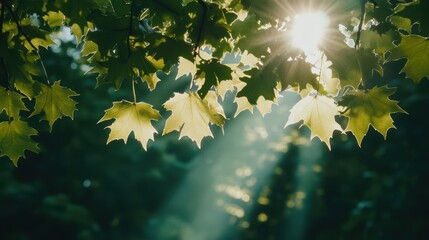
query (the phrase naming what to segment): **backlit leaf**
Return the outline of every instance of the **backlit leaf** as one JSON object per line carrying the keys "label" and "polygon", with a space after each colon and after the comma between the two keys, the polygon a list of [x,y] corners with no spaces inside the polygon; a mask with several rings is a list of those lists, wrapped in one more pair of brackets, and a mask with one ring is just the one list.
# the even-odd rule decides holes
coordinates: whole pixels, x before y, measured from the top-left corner
{"label": "backlit leaf", "polygon": [[80,95],[68,88],[64,87],[60,85],[60,81],[56,81],[50,86],[42,84],[41,87],[41,93],[35,97],[36,101],[34,112],[29,116],[33,116],[42,113],[41,121],[44,120],[48,121],[51,131],[53,125],[56,120],[64,116],[69,117],[73,119],[74,112],[76,109],[76,104],[78,103],[71,98],[72,97]]}
{"label": "backlit leaf", "polygon": [[14,120],[10,122],[0,122],[0,156],[6,156],[10,158],[16,167],[20,158],[25,156],[25,149],[33,152],[38,152],[39,148],[37,145],[30,137],[38,133],[35,129],[31,128],[26,122],[18,120]]}
{"label": "backlit leaf", "polygon": [[393,101],[388,98],[395,92],[395,89],[388,88],[385,86],[374,88],[366,92],[364,91],[354,91],[349,95],[345,96],[341,104],[347,108],[346,112],[344,114],[349,120],[348,124],[345,130],[352,132],[356,138],[359,145],[360,146],[364,137],[368,131],[370,125],[385,137],[386,139],[388,130],[391,128],[395,128],[391,114],[394,113],[406,113],[402,108],[398,106],[397,101]]}
{"label": "backlit leaf", "polygon": [[209,92],[205,98],[201,99],[197,93],[177,93],[164,104],[164,106],[167,110],[172,112],[171,116],[167,119],[163,134],[167,134],[173,131],[180,131],[179,139],[186,136],[193,140],[197,145],[199,147],[201,147],[201,142],[204,137],[208,136],[213,137],[209,124],[215,124],[221,127],[223,126],[226,119],[225,118],[222,108],[217,101],[212,92]]}
{"label": "backlit leaf", "polygon": [[406,73],[407,77],[411,78],[414,82],[419,83],[423,77],[429,77],[429,39],[418,35],[403,35],[401,42],[398,46],[390,50],[391,53],[388,61],[398,60],[400,59],[407,58],[407,62],[401,71]]}
{"label": "backlit leaf", "polygon": [[285,127],[297,123],[302,122],[300,126],[305,125],[309,127],[311,131],[311,139],[317,137],[328,146],[329,150],[331,148],[330,141],[335,130],[343,131],[341,127],[335,120],[335,116],[339,114],[338,107],[334,101],[334,100],[325,96],[317,95],[308,95],[295,104],[290,111],[289,117]]}
{"label": "backlit leaf", "polygon": [[19,118],[19,112],[23,110],[24,111],[28,111],[22,100],[25,97],[18,93],[14,92],[12,92],[1,87],[0,88],[0,112],[1,114],[4,110],[8,116],[14,118],[12,119],[18,120]]}
{"label": "backlit leaf", "polygon": [[147,150],[147,144],[149,140],[154,140],[154,133],[157,133],[156,129],[152,126],[151,121],[154,120],[159,120],[161,117],[158,111],[152,108],[152,105],[142,102],[134,104],[134,103],[123,100],[120,102],[114,102],[112,107],[106,111],[104,116],[99,121],[98,123],[109,120],[114,119],[113,123],[107,127],[111,130],[107,142],[108,143],[114,140],[122,140],[126,143],[129,136],[133,131],[135,139],[139,141],[144,149]]}

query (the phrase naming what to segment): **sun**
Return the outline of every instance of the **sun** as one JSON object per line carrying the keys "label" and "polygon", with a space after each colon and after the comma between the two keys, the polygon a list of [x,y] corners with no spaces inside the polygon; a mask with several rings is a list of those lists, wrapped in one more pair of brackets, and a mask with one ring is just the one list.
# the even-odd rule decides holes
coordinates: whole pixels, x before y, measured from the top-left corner
{"label": "sun", "polygon": [[308,13],[297,14],[293,21],[293,26],[291,30],[292,31],[293,45],[307,53],[317,51],[318,44],[320,43],[324,36],[326,29],[329,24],[329,19],[327,15],[322,12],[306,12]]}

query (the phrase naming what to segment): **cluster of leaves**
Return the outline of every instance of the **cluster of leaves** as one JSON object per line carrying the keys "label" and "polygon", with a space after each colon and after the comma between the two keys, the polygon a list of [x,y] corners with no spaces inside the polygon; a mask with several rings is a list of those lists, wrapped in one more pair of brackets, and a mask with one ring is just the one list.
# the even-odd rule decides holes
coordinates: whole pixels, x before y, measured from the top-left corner
{"label": "cluster of leaves", "polygon": [[[26,150],[37,152],[38,146],[31,137],[39,132],[27,123],[35,115],[47,121],[51,130],[56,120],[64,116],[72,118],[77,105],[73,98],[78,93],[60,85],[60,80],[50,79],[38,50],[55,44],[50,34],[67,26],[76,38],[77,47],[81,47],[81,56],[91,68],[89,72],[97,75],[97,85],[110,84],[119,90],[123,84],[131,84],[134,98],[113,103],[99,122],[110,121],[108,142],[121,139],[126,142],[132,131],[145,150],[149,140],[153,140],[157,130],[151,122],[166,117],[163,134],[177,131],[193,140],[200,147],[203,137],[212,136],[211,125],[222,127],[227,119],[222,106],[226,93],[231,92],[238,107],[235,116],[244,110],[252,111],[255,106],[263,115],[271,111],[271,107],[282,93],[297,92],[303,97],[292,109],[285,126],[297,123],[308,126],[311,131],[311,138],[317,137],[329,147],[334,131],[353,133],[360,145],[370,126],[386,137],[388,129],[394,128],[391,113],[406,112],[389,98],[396,90],[375,81],[375,76],[383,75],[383,63],[405,59],[402,71],[416,84],[429,75],[427,66],[429,62],[428,17],[421,9],[429,8],[427,1],[378,0],[374,1],[296,0],[286,1],[228,0],[187,0],[177,1],[155,0],[146,1],[130,0],[92,0],[82,1],[46,0],[22,1],[1,0],[0,33],[0,114],[0,155],[9,157],[16,166]],[[332,17],[324,42],[319,45],[320,51],[312,55],[292,46],[291,30],[295,15],[306,11],[321,11]],[[163,73],[171,73],[174,67],[177,71],[176,79],[186,76],[190,84],[186,92],[173,92],[163,107],[172,114],[164,117],[151,104],[137,101],[136,85],[146,83],[149,90],[155,91]],[[341,116],[348,120],[345,127],[340,126]]]}

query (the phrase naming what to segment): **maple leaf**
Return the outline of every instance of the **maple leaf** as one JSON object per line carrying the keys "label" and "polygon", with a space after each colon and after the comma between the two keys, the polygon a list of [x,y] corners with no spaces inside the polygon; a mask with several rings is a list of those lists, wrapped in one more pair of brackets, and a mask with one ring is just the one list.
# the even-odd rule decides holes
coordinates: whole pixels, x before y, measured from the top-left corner
{"label": "maple leaf", "polygon": [[265,100],[269,100],[274,101],[276,96],[276,90],[278,75],[276,75],[272,66],[268,65],[261,69],[252,69],[245,72],[251,77],[244,77],[239,79],[246,83],[246,86],[238,92],[237,97],[246,97],[251,104],[255,105],[260,96],[263,96]]}
{"label": "maple leaf", "polygon": [[370,49],[358,49],[358,50],[351,48],[348,47],[340,49],[339,51],[331,51],[325,52],[329,61],[333,62],[331,68],[333,72],[333,77],[341,79],[340,83],[342,87],[349,85],[357,88],[361,83],[362,79],[367,80],[373,76],[373,71],[378,71],[381,75],[383,71],[380,64],[381,58],[380,56],[376,56]]}
{"label": "maple leaf", "polygon": [[[397,15],[408,18],[409,19],[413,21],[413,24],[418,22],[419,26],[419,29],[422,34],[427,36],[429,33],[429,17],[426,11],[423,11],[429,8],[429,2],[426,0],[415,0],[409,3],[401,4],[397,7],[397,11],[401,9]],[[405,9],[402,8],[405,7]]]}
{"label": "maple leaf", "polygon": [[191,78],[193,78],[197,71],[195,64],[189,60],[185,58],[181,57],[179,57],[179,60],[177,66],[178,67],[177,74],[175,78],[175,80],[183,76],[187,76],[187,75],[191,74]]}
{"label": "maple leaf", "polygon": [[123,100],[119,102],[113,102],[113,106],[109,109],[105,111],[105,115],[100,119],[98,123],[109,120],[114,119],[114,122],[108,127],[111,131],[108,138],[107,143],[108,143],[114,140],[122,140],[126,143],[131,132],[134,132],[135,139],[139,141],[144,149],[147,150],[147,144],[149,140],[154,140],[154,133],[157,133],[156,129],[152,126],[151,121],[154,120],[158,120],[162,117],[157,110],[153,109],[152,105],[142,102],[134,103]]}
{"label": "maple leaf", "polygon": [[288,126],[302,121],[302,124],[299,126],[305,125],[309,127],[311,131],[311,139],[317,137],[323,142],[325,142],[329,149],[331,149],[330,142],[330,138],[332,138],[333,132],[336,130],[343,132],[342,128],[335,120],[335,116],[339,114],[338,107],[332,98],[320,95],[308,95],[296,103],[292,108],[287,122],[285,128]]}
{"label": "maple leaf", "polygon": [[364,91],[354,91],[349,95],[344,96],[344,100],[339,103],[343,106],[347,107],[347,111],[344,114],[349,120],[345,130],[353,133],[357,140],[359,146],[361,146],[362,140],[368,131],[370,124],[376,130],[383,135],[386,140],[387,132],[390,128],[395,128],[391,114],[394,113],[406,113],[402,108],[398,106],[397,101],[391,101],[389,98],[396,90],[385,86],[374,88],[366,92]]}
{"label": "maple leaf", "polygon": [[311,72],[312,65],[308,63],[301,59],[296,59],[298,60],[286,61],[283,65],[279,70],[279,74],[281,78],[282,87],[281,88],[282,91],[286,89],[289,86],[293,86],[298,85],[300,90],[305,89],[307,84],[311,84],[312,86],[316,86],[317,82],[316,75]]}
{"label": "maple leaf", "polygon": [[205,62],[201,64],[200,64],[198,73],[196,74],[200,75],[204,72],[205,76],[204,83],[201,88],[198,92],[203,99],[207,93],[208,93],[212,86],[216,86],[222,81],[227,80],[231,80],[232,78],[232,69],[229,67],[220,63],[217,59],[214,59],[209,62]]}
{"label": "maple leaf", "polygon": [[215,124],[221,127],[223,126],[226,119],[221,106],[217,101],[217,95],[212,91],[210,91],[203,100],[197,93],[177,93],[164,104],[164,107],[168,110],[172,112],[171,116],[166,120],[166,124],[163,133],[163,135],[167,134],[173,131],[180,131],[179,140],[184,136],[187,136],[195,142],[200,149],[202,139],[207,136],[213,137],[212,133],[209,126],[210,123]]}
{"label": "maple leaf", "polygon": [[47,120],[49,124],[51,131],[53,125],[56,120],[65,116],[69,117],[73,120],[74,111],[76,110],[76,106],[77,102],[70,98],[72,97],[80,95],[68,88],[60,86],[60,81],[55,81],[52,86],[41,84],[41,93],[35,97],[36,102],[34,111],[29,117],[39,114],[43,112],[44,114],[41,118],[41,120]]}
{"label": "maple leaf", "polygon": [[19,159],[20,158],[25,156],[25,150],[29,150],[33,152],[39,152],[39,149],[37,145],[29,136],[37,135],[37,131],[29,126],[26,122],[18,120],[14,120],[10,122],[0,122],[0,156],[6,156],[10,158],[16,167]]}
{"label": "maple leaf", "polygon": [[18,118],[19,120],[19,112],[22,110],[26,111],[28,110],[22,100],[25,97],[18,93],[14,92],[12,92],[1,87],[0,88],[0,112],[1,114],[4,110],[8,116],[13,118],[17,120]]}
{"label": "maple leaf", "polygon": [[390,61],[398,60],[403,58],[407,58],[407,62],[400,72],[405,72],[407,77],[418,83],[425,77],[429,77],[429,39],[418,35],[410,34],[412,35],[402,35],[402,39],[400,44],[396,47],[390,50],[391,53],[388,59]]}

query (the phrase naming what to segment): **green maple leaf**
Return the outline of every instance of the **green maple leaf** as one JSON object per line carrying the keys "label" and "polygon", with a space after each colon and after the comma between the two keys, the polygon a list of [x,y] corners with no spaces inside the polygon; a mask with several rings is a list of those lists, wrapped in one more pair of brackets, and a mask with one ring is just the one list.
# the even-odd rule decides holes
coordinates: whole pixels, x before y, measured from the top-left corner
{"label": "green maple leaf", "polygon": [[134,132],[135,139],[139,141],[146,151],[148,140],[154,140],[154,133],[157,133],[156,129],[152,126],[151,121],[154,120],[159,120],[161,116],[158,111],[152,108],[152,105],[143,102],[133,103],[124,100],[120,102],[114,102],[112,107],[105,111],[105,115],[99,120],[99,123],[108,120],[114,119],[114,122],[108,127],[111,131],[108,138],[107,143],[108,143],[114,140],[122,140],[126,143],[131,132]]}
{"label": "green maple leaf", "polygon": [[164,107],[168,110],[172,112],[171,116],[166,120],[166,124],[164,128],[163,135],[175,131],[180,131],[179,140],[184,136],[187,136],[195,142],[200,149],[202,139],[207,136],[213,137],[212,133],[209,126],[210,123],[215,124],[222,127],[226,121],[223,110],[221,106],[217,101],[217,95],[212,91],[210,91],[203,100],[197,93],[182,93],[184,94],[177,93],[164,104]]}
{"label": "green maple leaf", "polygon": [[246,97],[251,104],[256,105],[258,100],[261,95],[266,100],[270,100],[274,101],[276,97],[276,88],[279,76],[275,72],[271,65],[269,65],[261,69],[253,69],[245,72],[251,77],[244,77],[240,79],[247,84],[242,90],[238,92],[237,97]]}
{"label": "green maple leaf", "polygon": [[0,122],[0,156],[6,156],[11,159],[16,167],[19,159],[20,158],[25,156],[25,150],[29,150],[33,152],[39,152],[39,149],[37,145],[29,136],[37,135],[37,131],[29,126],[26,122],[18,120],[14,120],[10,122]]}
{"label": "green maple leaf", "polygon": [[36,101],[35,108],[33,112],[30,117],[38,114],[43,113],[41,120],[47,120],[49,124],[51,131],[53,125],[56,120],[65,116],[69,117],[73,120],[73,115],[76,108],[77,102],[70,98],[72,97],[80,95],[70,89],[65,87],[60,86],[60,81],[55,81],[52,86],[41,84],[41,93],[35,97]]}
{"label": "green maple leaf", "polygon": [[290,114],[287,122],[285,128],[290,125],[300,122],[303,123],[299,126],[305,125],[309,127],[311,131],[311,139],[317,137],[328,146],[329,150],[331,147],[330,142],[330,138],[332,138],[333,132],[336,130],[343,132],[342,128],[335,120],[335,116],[339,114],[338,107],[332,98],[329,98],[325,96],[319,95],[311,96],[313,95],[307,95],[294,105],[290,111]]}
{"label": "green maple leaf", "polygon": [[373,71],[378,71],[381,75],[383,72],[382,68],[380,64],[381,60],[380,57],[372,53],[371,49],[361,49],[355,50],[357,49],[346,47],[348,48],[343,48],[338,51],[334,51],[326,52],[327,57],[332,63],[331,69],[333,70],[333,76],[339,78],[341,86],[345,86],[349,85],[357,88],[361,84],[362,80],[366,80],[370,79],[373,75]]}
{"label": "green maple leaf", "polygon": [[407,62],[400,72],[405,72],[407,77],[418,83],[425,77],[429,77],[429,38],[426,38],[419,35],[415,35],[403,35],[401,42],[398,46],[390,50],[391,53],[387,61],[392,61],[407,58]]}
{"label": "green maple leaf", "polygon": [[391,114],[394,113],[406,113],[403,109],[398,106],[397,102],[389,99],[389,96],[395,92],[395,89],[388,88],[385,86],[374,88],[366,92],[362,91],[354,91],[349,95],[344,96],[344,100],[340,104],[348,108],[344,115],[344,116],[348,117],[349,121],[345,130],[353,133],[357,140],[359,146],[361,146],[362,140],[368,131],[370,125],[386,138],[387,136],[387,131],[391,128],[395,128]]}
{"label": "green maple leaf", "polygon": [[205,80],[203,86],[199,90],[198,92],[203,99],[209,91],[212,87],[212,86],[216,86],[222,81],[227,80],[231,80],[232,78],[232,69],[229,67],[220,63],[218,59],[213,59],[209,62],[205,62],[199,65],[199,70],[196,74],[200,75],[204,72],[205,76]]}
{"label": "green maple leaf", "polygon": [[14,86],[18,90],[30,99],[34,97],[40,89],[37,83],[33,80],[33,76],[37,76],[40,72],[36,66],[35,61],[39,57],[31,54],[24,54],[25,48],[22,46],[12,48],[4,48],[0,49],[0,56],[3,57],[3,62],[9,74],[9,80]]}
{"label": "green maple leaf", "polygon": [[100,66],[101,66],[105,69],[103,70],[107,70],[107,73],[103,73],[106,71],[100,71],[96,69],[93,69],[97,71],[98,71],[99,75],[97,78],[97,87],[103,84],[108,83],[113,84],[117,90],[120,89],[121,86],[124,79],[129,79],[130,77],[132,67],[130,65],[128,61],[124,61],[120,59],[110,58],[108,61],[104,62],[100,62]]}
{"label": "green maple leaf", "polygon": [[0,88],[0,112],[1,114],[4,110],[8,116],[13,118],[14,119],[18,120],[19,118],[19,113],[21,110],[28,111],[22,99],[25,98],[25,97],[18,93],[14,92],[12,92],[1,87]]}
{"label": "green maple leaf", "polygon": [[410,3],[400,5],[397,7],[397,11],[401,9],[396,15],[401,16],[409,19],[413,21],[413,23],[418,23],[419,25],[420,31],[421,33],[426,35],[426,37],[429,33],[429,17],[426,11],[425,10],[429,9],[429,1],[425,0],[415,0]]}
{"label": "green maple leaf", "polygon": [[394,47],[393,41],[396,40],[398,34],[391,30],[382,34],[380,34],[374,31],[368,30],[362,30],[361,33],[360,37],[361,43],[360,43],[363,48],[368,49],[374,49],[378,54],[382,55],[390,49]]}
{"label": "green maple leaf", "polygon": [[60,11],[56,12],[52,11],[49,11],[43,18],[48,24],[51,28],[59,27],[64,25],[65,17],[65,15]]}
{"label": "green maple leaf", "polygon": [[301,59],[290,61],[286,61],[279,69],[279,73],[282,85],[281,91],[285,90],[289,86],[295,87],[294,86],[298,85],[300,90],[305,89],[307,84],[311,84],[314,88],[317,84],[317,75],[313,74],[311,70],[312,66],[308,63]]}

